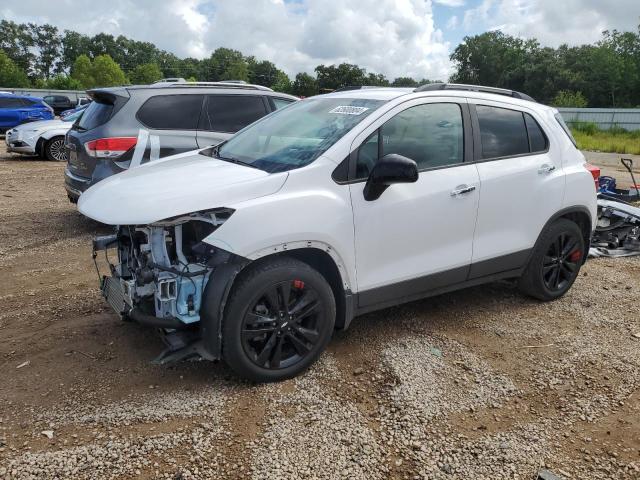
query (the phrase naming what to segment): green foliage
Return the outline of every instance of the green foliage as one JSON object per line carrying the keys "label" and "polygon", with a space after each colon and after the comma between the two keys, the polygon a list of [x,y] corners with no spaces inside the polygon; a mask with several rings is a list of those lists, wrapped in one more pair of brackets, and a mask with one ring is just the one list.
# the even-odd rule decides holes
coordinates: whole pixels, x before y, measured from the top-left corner
{"label": "green foliage", "polygon": [[288,76],[282,71],[277,70],[275,79],[274,83],[270,86],[273,90],[284,93],[291,93],[292,89],[292,83]]}
{"label": "green foliage", "polygon": [[4,51],[0,50],[0,87],[29,87],[29,80],[25,72],[14,63]]}
{"label": "green foliage", "polygon": [[586,108],[588,104],[587,100],[584,96],[581,91],[575,92],[565,90],[561,90],[555,96],[551,103],[553,106],[560,107]]}
{"label": "green foliage", "polygon": [[318,84],[315,78],[310,75],[306,73],[298,73],[292,85],[292,94],[302,97],[307,97],[315,95],[318,93]]}
{"label": "green foliage", "polygon": [[162,72],[156,63],[148,63],[146,64],[139,65],[129,74],[130,80],[133,84],[150,84],[163,78]]}
{"label": "green foliage", "polygon": [[108,54],[97,56],[92,63],[92,76],[96,87],[106,87],[126,84],[127,82],[126,76],[120,67]]}
{"label": "green foliage", "polygon": [[83,88],[81,83],[77,80],[68,75],[60,74],[45,80],[40,80],[44,86],[38,86],[38,88],[54,89],[61,90],[80,90]]}
{"label": "green foliage", "polygon": [[83,89],[98,87],[105,87],[122,85],[127,83],[127,79],[120,66],[107,54],[98,56],[92,61],[85,55],[80,55],[76,60],[71,71],[71,77],[79,83]]}
{"label": "green foliage", "polygon": [[72,78],[79,82],[80,85],[85,89],[95,87],[95,81],[93,77],[93,68],[91,61],[87,55],[82,54],[76,59],[71,70],[71,74]]}
{"label": "green foliage", "polygon": [[640,154],[640,130],[629,132],[619,127],[615,127],[609,130],[599,130],[595,124],[587,123],[571,124],[572,132],[580,149],[586,150],[617,153],[624,154]]}
{"label": "green foliage", "polygon": [[340,88],[350,86],[359,86],[366,85],[366,71],[356,65],[343,63],[337,66],[333,65],[328,66],[322,65],[317,66],[315,70],[317,77],[318,86],[320,93],[325,93]]}
{"label": "green foliage", "polygon": [[391,86],[396,87],[414,87],[414,88],[418,86],[418,82],[414,79],[410,77],[397,77],[399,78],[395,78],[391,84]]}

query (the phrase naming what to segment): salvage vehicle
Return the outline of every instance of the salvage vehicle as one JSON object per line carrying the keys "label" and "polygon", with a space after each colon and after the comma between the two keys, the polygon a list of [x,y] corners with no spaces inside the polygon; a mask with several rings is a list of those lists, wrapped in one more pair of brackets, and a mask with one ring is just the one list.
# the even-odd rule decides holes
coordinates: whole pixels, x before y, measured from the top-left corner
{"label": "salvage vehicle", "polygon": [[79,111],[60,119],[47,120],[23,124],[7,131],[5,138],[8,152],[19,153],[29,155],[37,155],[43,158],[54,161],[67,161],[67,151],[64,146],[64,141],[65,135],[71,127],[74,122],[82,115],[82,110]]}
{"label": "salvage vehicle", "polygon": [[120,316],[159,328],[168,347],[156,360],[162,363],[193,356],[214,360],[223,359],[240,375],[255,381],[277,381],[299,374],[318,358],[336,329],[346,329],[355,316],[405,302],[501,279],[515,279],[524,293],[543,301],[555,300],[570,290],[586,257],[596,217],[595,181],[557,111],[515,91],[451,84],[432,84],[415,89],[377,88],[343,91],[301,100],[254,123],[220,145],[151,162],[102,181],[82,194],[79,212],[102,223],[116,226],[116,233],[94,239],[94,255],[111,250],[109,275],[102,277],[102,294]]}
{"label": "salvage vehicle", "polygon": [[[181,78],[149,85],[106,88],[87,91],[92,100],[82,117],[76,122],[68,133],[66,142],[69,158],[65,174],[65,186],[69,200],[75,203],[84,190],[104,179],[128,169],[137,149],[143,162],[212,145],[227,139],[242,128],[273,111],[299,99],[293,96],[275,92],[266,87],[237,82],[187,82]],[[148,136],[141,137],[142,132]]]}
{"label": "salvage vehicle", "polygon": [[53,109],[45,103],[41,99],[36,97],[22,96],[9,93],[10,94],[0,94],[0,132],[4,133],[6,130],[25,123],[43,120],[49,120],[54,118]]}

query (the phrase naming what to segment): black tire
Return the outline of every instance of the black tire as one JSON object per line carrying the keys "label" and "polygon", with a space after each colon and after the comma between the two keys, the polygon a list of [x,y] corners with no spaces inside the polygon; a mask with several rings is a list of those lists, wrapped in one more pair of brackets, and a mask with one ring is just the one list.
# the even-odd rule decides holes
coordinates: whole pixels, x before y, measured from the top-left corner
{"label": "black tire", "polygon": [[48,160],[53,161],[62,161],[67,162],[68,156],[65,146],[64,148],[64,136],[56,136],[48,140],[45,144],[44,150],[45,156]]}
{"label": "black tire", "polygon": [[316,361],[328,343],[333,333],[336,313],[335,300],[330,286],[321,274],[303,262],[289,258],[282,257],[260,262],[241,273],[232,289],[225,312],[223,330],[223,359],[239,375],[254,382],[270,382],[282,380],[296,376]]}
{"label": "black tire", "polygon": [[523,293],[543,301],[551,301],[563,296],[571,287],[578,276],[585,253],[585,243],[581,229],[576,223],[566,219],[557,219],[542,234],[537,243],[527,266],[519,282],[519,288]]}

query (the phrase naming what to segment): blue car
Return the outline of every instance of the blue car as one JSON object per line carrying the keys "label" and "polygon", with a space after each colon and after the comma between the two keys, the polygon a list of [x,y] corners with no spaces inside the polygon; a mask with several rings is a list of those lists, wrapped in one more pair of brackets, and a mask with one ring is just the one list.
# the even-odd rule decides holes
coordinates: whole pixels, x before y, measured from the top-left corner
{"label": "blue car", "polygon": [[54,118],[54,114],[52,108],[45,103],[41,98],[8,94],[0,94],[0,132],[3,132],[18,125],[29,122],[44,120],[50,120]]}
{"label": "blue car", "polygon": [[66,110],[60,113],[60,116],[59,114],[60,119],[63,119],[77,112],[85,110],[88,106],[90,102],[79,106],[72,109]]}

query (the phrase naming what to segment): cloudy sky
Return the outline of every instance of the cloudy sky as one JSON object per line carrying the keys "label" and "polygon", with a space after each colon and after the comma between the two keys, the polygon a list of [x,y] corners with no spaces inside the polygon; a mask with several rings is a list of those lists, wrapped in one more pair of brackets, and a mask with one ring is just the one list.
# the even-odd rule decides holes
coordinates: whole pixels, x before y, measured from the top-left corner
{"label": "cloudy sky", "polygon": [[543,44],[554,46],[564,43],[578,44],[596,41],[604,29],[635,30],[640,20],[640,0],[282,0],[111,0],[107,1],[75,0],[19,0],[0,4],[0,18],[23,22],[52,23],[61,29],[71,29],[87,34],[105,32],[151,42],[180,56],[206,57],[218,46],[231,47],[261,59],[271,60],[291,75],[301,71],[312,72],[315,65],[345,62],[356,63],[372,71],[383,73],[389,77],[410,76],[417,78],[446,79],[451,68],[448,56],[463,37],[494,29],[522,37],[537,37]]}

